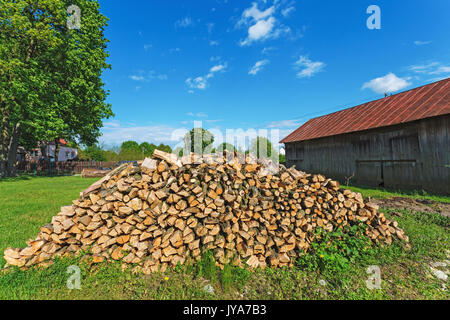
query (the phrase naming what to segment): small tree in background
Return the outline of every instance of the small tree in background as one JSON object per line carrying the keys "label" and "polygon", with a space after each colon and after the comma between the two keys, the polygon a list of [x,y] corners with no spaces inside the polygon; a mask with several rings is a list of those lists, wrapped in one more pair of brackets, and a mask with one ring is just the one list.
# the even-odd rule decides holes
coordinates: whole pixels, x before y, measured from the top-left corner
{"label": "small tree in background", "polygon": [[232,153],[233,152],[237,149],[232,145],[233,144],[223,142],[225,143],[223,143],[217,147],[217,152],[223,153],[225,150]]}
{"label": "small tree in background", "polygon": [[178,147],[176,148],[171,152],[174,154],[178,156],[178,157],[182,157],[184,154],[183,149],[182,147]]}
{"label": "small tree in background", "polygon": [[211,153],[214,140],[214,137],[212,133],[202,128],[194,128],[184,136],[184,146],[185,144],[184,150],[190,150],[190,152],[206,154],[204,153]]}
{"label": "small tree in background", "polygon": [[121,150],[138,151],[138,152],[140,151],[139,144],[137,142],[133,141],[124,141],[121,146]]}
{"label": "small tree in background", "polygon": [[155,148],[161,151],[168,152],[166,153],[170,153],[172,152],[172,148],[168,145],[162,144],[159,145]]}
{"label": "small tree in background", "polygon": [[152,156],[154,151],[157,147],[155,144],[146,142],[144,142],[139,145],[139,149],[143,152],[144,156],[149,157],[151,157]]}
{"label": "small tree in background", "polygon": [[78,158],[83,161],[92,161],[90,160],[99,161],[107,161],[107,156],[105,151],[98,145],[93,145],[79,151]]}
{"label": "small tree in background", "polygon": [[278,153],[277,151],[273,149],[272,143],[265,137],[258,136],[258,137],[251,142],[249,150],[250,154],[251,154],[259,158],[268,158],[272,157],[272,154]]}

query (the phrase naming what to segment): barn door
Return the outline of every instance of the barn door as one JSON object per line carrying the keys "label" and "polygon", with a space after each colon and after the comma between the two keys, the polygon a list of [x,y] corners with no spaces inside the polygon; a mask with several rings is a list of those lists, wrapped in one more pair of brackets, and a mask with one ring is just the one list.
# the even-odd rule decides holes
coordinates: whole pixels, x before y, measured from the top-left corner
{"label": "barn door", "polygon": [[356,171],[355,173],[356,183],[363,185],[372,186],[378,187],[383,185],[384,180],[383,165],[381,162],[375,161],[360,161],[356,160]]}

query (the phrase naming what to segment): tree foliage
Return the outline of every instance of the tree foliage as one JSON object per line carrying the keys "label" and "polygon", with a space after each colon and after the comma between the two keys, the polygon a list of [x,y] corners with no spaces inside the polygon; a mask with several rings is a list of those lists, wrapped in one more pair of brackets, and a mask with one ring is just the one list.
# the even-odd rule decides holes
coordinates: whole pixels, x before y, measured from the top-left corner
{"label": "tree foliage", "polygon": [[107,161],[107,152],[104,150],[98,145],[93,145],[79,151],[78,159],[82,160],[86,160],[103,161]]}
{"label": "tree foliage", "polygon": [[137,151],[137,152],[141,151],[139,144],[135,141],[124,141],[121,146],[121,150]]}
{"label": "tree foliage", "polygon": [[210,153],[212,149],[212,146],[214,142],[214,137],[212,133],[202,128],[194,128],[185,135],[184,140],[185,150],[189,150],[195,153]]}
{"label": "tree foliage", "polygon": [[259,158],[269,158],[274,154],[278,152],[274,149],[270,140],[265,137],[258,136],[256,139],[252,140],[250,146],[249,150],[250,154],[251,154]]}
{"label": "tree foliage", "polygon": [[147,157],[152,155],[154,151],[157,147],[155,144],[146,142],[144,142],[140,144],[139,147],[140,150],[143,151],[144,156],[148,156]]}
{"label": "tree foliage", "polygon": [[[104,30],[107,25],[107,18],[100,13],[99,2],[91,0],[2,0],[0,10],[0,175],[14,174],[16,151],[19,144],[29,147],[36,146],[39,141],[51,141],[61,138],[72,140],[88,145],[93,145],[101,134],[102,120],[113,116],[111,106],[105,102],[107,92],[101,79],[102,71],[110,67],[106,62],[108,54],[106,50],[108,40],[104,37]],[[67,8],[71,5],[77,5],[81,10],[81,29],[67,29]]]}
{"label": "tree foliage", "polygon": [[234,152],[236,149],[232,144],[228,143],[224,143],[226,142],[223,143],[217,147],[217,151],[220,152],[226,151],[225,150],[230,152]]}
{"label": "tree foliage", "polygon": [[156,149],[166,152],[170,153],[173,151],[169,145],[162,144],[158,145],[158,146],[152,143],[144,142],[140,144],[134,141],[126,141],[118,148],[111,148],[107,149],[102,146],[98,144],[87,147],[79,150],[79,159],[82,160],[108,161],[138,160],[142,160],[146,157],[151,157]]}

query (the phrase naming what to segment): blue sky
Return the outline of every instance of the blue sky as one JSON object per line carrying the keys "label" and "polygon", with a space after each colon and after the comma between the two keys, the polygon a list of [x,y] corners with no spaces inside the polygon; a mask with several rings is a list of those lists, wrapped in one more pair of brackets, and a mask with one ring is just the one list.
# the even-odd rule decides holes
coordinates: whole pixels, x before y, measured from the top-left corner
{"label": "blue sky", "polygon": [[[382,97],[386,91],[393,93],[406,90],[450,76],[450,0],[368,1],[334,1],[268,0],[264,1],[222,0],[161,1],[157,0],[100,0],[102,13],[110,19],[105,35],[110,41],[108,48],[112,70],[105,71],[103,78],[110,93],[108,100],[116,117],[105,121],[101,142],[109,147],[130,139],[141,142],[168,143],[173,146],[177,143],[176,133],[192,128],[195,121],[201,121],[204,128],[224,133],[226,129],[279,129],[280,139],[309,119]],[[365,12],[370,5],[378,5],[381,11],[381,29],[368,29],[366,21],[372,15]]]}

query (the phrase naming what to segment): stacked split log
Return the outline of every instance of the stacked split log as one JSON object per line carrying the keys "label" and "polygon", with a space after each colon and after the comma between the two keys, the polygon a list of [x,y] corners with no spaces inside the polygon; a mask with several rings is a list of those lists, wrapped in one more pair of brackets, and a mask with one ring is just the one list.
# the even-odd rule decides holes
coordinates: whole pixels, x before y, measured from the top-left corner
{"label": "stacked split log", "polygon": [[269,266],[274,267],[291,266],[294,258],[308,250],[315,237],[315,231],[320,228],[329,232],[360,222],[367,224],[366,235],[375,242],[391,243],[395,237],[408,241],[407,237],[395,221],[390,220],[377,211],[378,207],[370,203],[365,203],[360,193],[340,189],[339,183],[320,175],[313,175],[280,166],[279,172],[269,163],[257,163],[249,158],[244,159],[232,159],[221,156],[209,156],[201,157],[194,155],[181,158],[156,150],[152,159],[147,159],[136,166],[126,164],[117,168],[84,191],[72,205],[63,207],[50,223],[42,227],[36,239],[30,241],[25,249],[8,249],[3,253],[8,265],[27,267],[35,265],[49,265],[55,256],[65,256],[88,251],[91,262],[98,263],[107,260],[120,260],[126,265],[133,265],[147,273],[184,263],[188,260],[198,260],[207,249],[212,252],[219,267],[229,263],[241,266],[245,263],[252,268]]}

